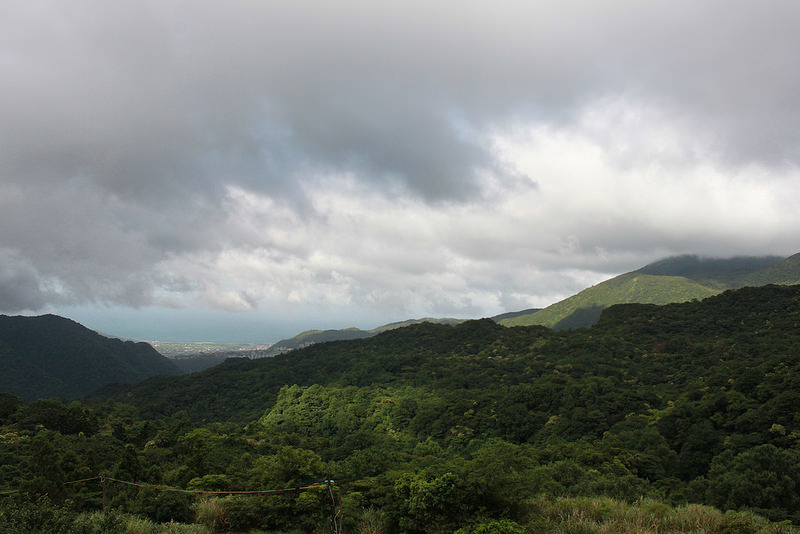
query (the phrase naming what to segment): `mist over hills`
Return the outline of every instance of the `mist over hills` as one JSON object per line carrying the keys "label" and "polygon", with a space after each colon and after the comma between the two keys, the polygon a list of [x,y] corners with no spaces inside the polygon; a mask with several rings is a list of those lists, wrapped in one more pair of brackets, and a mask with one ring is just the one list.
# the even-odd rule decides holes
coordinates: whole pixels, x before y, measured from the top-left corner
{"label": "mist over hills", "polygon": [[724,288],[730,288],[734,286],[742,287],[746,285],[751,275],[782,262],[784,258],[777,256],[749,257],[717,258],[707,258],[695,255],[680,255],[659,260],[634,271],[643,274],[684,277],[707,286],[713,286],[718,285]]}
{"label": "mist over hills", "polygon": [[508,326],[541,325],[557,329],[588,327],[599,319],[601,311],[609,306],[622,303],[665,304],[706,298],[728,289],[775,284],[789,285],[800,283],[800,253],[784,259],[776,256],[752,257],[737,257],[725,259],[705,258],[694,255],[686,255],[668,258],[653,263],[634,271],[623,274],[588,288],[568,298],[535,312],[501,320],[501,324]]}

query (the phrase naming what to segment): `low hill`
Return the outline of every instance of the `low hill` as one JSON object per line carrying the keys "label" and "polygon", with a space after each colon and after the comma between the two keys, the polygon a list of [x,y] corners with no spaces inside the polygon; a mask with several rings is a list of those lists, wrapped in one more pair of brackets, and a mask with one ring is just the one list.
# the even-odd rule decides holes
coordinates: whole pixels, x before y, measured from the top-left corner
{"label": "low hill", "polygon": [[[437,324],[457,324],[464,321],[460,319],[446,318],[420,318],[391,323],[368,330],[364,330],[354,327],[342,329],[314,330],[307,330],[291,338],[283,339],[270,345],[228,344],[206,343],[185,343],[151,342],[155,349],[170,359],[183,373],[195,373],[220,364],[229,358],[240,359],[254,359],[270,357],[315,344],[320,343],[368,338],[385,331],[426,322]],[[503,314],[512,316],[530,311]]]}
{"label": "low hill", "polygon": [[589,326],[597,321],[602,310],[614,304],[628,303],[663,304],[706,298],[727,289],[774,284],[790,285],[800,282],[800,254],[784,259],[775,256],[755,257],[739,257],[726,259],[706,258],[690,255],[669,258],[655,262],[635,271],[623,274],[589,288],[541,310],[500,320],[501,324],[508,326],[540,325],[558,329],[569,329]]}
{"label": "low hill", "polygon": [[[244,345],[220,345],[212,343],[175,343],[153,342],[153,346],[162,354],[166,356],[184,373],[195,373],[220,364],[230,358],[244,358],[255,359],[273,356],[320,343],[368,338],[383,332],[416,324],[425,323],[455,325],[465,321],[464,319],[448,318],[433,318],[428,317],[390,323],[368,330],[363,330],[355,327],[323,330],[313,329],[302,332],[290,338],[283,339],[267,347],[252,348]],[[534,308],[501,314],[490,318],[496,322],[505,319],[533,313],[540,310]],[[201,351],[187,350],[197,346],[202,345],[205,350]]]}
{"label": "low hill", "polygon": [[413,324],[428,323],[453,325],[464,321],[460,319],[448,318],[420,318],[391,323],[368,330],[364,330],[353,327],[344,329],[312,330],[305,331],[291,338],[281,340],[275,343],[265,352],[265,356],[272,356],[300,348],[306,347],[317,343],[368,338],[385,331],[408,326]]}
{"label": "low hill", "polygon": [[0,391],[16,394],[28,402],[38,398],[61,397],[67,399],[83,396],[100,387],[112,383],[135,383],[156,375],[176,375],[181,372],[167,359],[146,343],[139,343],[104,337],[71,320],[53,315],[33,317],[0,315],[0,361],[3,371],[0,375]]}
{"label": "low hill", "polygon": [[283,339],[275,343],[266,351],[266,355],[271,356],[311,345],[317,343],[324,342],[366,338],[375,334],[372,332],[353,327],[344,329],[309,330],[302,332],[291,338]]}

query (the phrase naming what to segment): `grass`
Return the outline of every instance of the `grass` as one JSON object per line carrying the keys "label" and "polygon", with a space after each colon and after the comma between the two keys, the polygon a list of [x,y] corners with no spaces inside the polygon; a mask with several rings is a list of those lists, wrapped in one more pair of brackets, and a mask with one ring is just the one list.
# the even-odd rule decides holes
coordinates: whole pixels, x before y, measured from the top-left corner
{"label": "grass", "polygon": [[693,504],[675,507],[656,501],[644,499],[632,504],[604,497],[588,498],[539,499],[529,502],[529,524],[533,532],[548,532],[556,534],[667,534],[679,533],[694,534],[797,534],[800,530],[786,524],[772,523],[760,516],[747,512],[722,512],[711,507]]}
{"label": "grass", "polygon": [[[606,497],[590,497],[556,498],[542,497],[527,502],[525,517],[519,519],[519,527],[529,533],[570,534],[800,534],[800,529],[787,523],[773,523],[761,516],[748,512],[721,511],[709,506],[690,504],[674,507],[658,501],[646,498],[630,503]],[[130,534],[209,534],[215,531],[202,525],[173,523],[159,524],[143,519],[125,516],[120,532]],[[387,531],[380,510],[371,508],[363,511],[354,532],[358,534],[383,534]],[[489,532],[478,528],[476,532]],[[505,521],[510,524],[518,525],[511,521]]]}
{"label": "grass", "polygon": [[[507,519],[475,518],[457,532],[465,534],[519,534],[523,533],[550,534],[800,534],[800,529],[788,523],[773,523],[763,517],[746,511],[734,512],[722,512],[712,507],[694,504],[674,506],[646,498],[630,503],[606,497],[584,497],[560,498],[542,497],[527,501],[520,516],[514,521]],[[32,505],[5,515],[0,527],[0,533],[33,532],[74,532],[84,534],[119,533],[128,534],[210,534],[227,531],[226,525],[218,520],[224,515],[216,502],[207,501],[198,508],[198,519],[207,524],[159,523],[139,517],[113,511],[105,512],[98,511],[72,514],[60,507]],[[368,507],[359,514],[349,532],[356,534],[388,534],[387,527],[381,510]],[[318,526],[317,532],[321,533],[329,531],[327,524]]]}

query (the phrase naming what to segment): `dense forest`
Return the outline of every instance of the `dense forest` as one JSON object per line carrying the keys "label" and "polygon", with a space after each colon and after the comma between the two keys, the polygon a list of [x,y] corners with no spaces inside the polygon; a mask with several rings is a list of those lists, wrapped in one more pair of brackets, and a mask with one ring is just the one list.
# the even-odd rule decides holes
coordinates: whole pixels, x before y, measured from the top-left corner
{"label": "dense forest", "polygon": [[[109,387],[82,401],[38,400],[25,405],[16,395],[0,394],[0,519],[7,529],[95,532],[121,530],[124,522],[184,522],[185,531],[325,532],[334,527],[347,532],[419,533],[424,532],[713,532],[720,533],[795,532],[791,524],[800,522],[800,286],[769,286],[728,291],[705,300],[663,306],[632,304],[609,307],[592,328],[556,331],[537,326],[508,328],[486,319],[451,326],[425,323],[388,331],[367,339],[317,344],[266,360],[233,360],[194,375],[153,378],[135,386]],[[232,490],[288,490],[261,494],[224,494]]]}

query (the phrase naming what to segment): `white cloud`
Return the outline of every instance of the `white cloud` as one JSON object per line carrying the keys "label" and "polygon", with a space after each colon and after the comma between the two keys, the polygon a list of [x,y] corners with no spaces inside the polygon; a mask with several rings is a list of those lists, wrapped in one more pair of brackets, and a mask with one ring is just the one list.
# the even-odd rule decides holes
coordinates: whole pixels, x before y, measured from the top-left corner
{"label": "white cloud", "polygon": [[604,278],[669,254],[695,252],[710,255],[788,253],[797,251],[800,144],[798,95],[800,72],[796,65],[798,3],[779,0],[735,7],[721,0],[655,2],[468,3],[283,2],[127,1],[108,5],[92,0],[70,4],[39,0],[5,6],[0,26],[0,246],[5,260],[0,275],[0,309],[11,311],[64,305],[194,308],[204,306],[237,311],[291,310],[337,316],[364,308],[362,315],[398,318],[409,315],[487,315],[521,307],[545,305]]}

